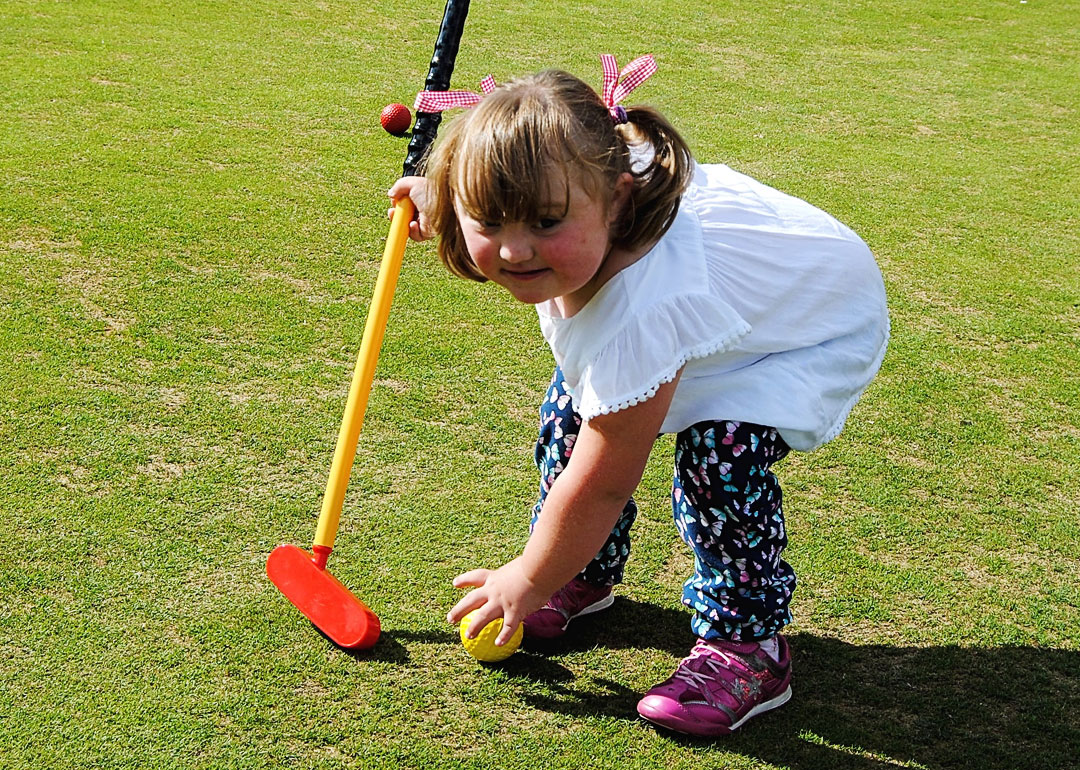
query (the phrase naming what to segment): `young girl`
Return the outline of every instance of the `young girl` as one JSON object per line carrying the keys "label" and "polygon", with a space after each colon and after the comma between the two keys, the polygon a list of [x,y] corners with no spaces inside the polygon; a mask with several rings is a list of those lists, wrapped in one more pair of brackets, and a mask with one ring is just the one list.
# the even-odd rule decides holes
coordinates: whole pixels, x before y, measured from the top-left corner
{"label": "young girl", "polygon": [[644,56],[618,74],[612,57],[604,57],[603,96],[567,72],[547,71],[497,87],[451,124],[427,164],[426,177],[403,178],[391,188],[390,197],[411,196],[421,213],[410,229],[415,240],[439,235],[438,254],[453,274],[502,286],[520,301],[534,304],[557,365],[543,404],[536,453],[541,488],[527,545],[518,557],[497,569],[470,570],[453,581],[456,587],[474,587],[448,614],[452,623],[476,609],[475,630],[502,616],[501,644],[522,621],[528,636],[550,638],[563,634],[571,620],[609,607],[629,553],[629,530],[637,512],[632,496],[658,434],[677,433],[672,501],[676,527],[694,553],[694,572],[682,589],[697,642],[669,679],[647,692],[637,712],[657,725],[700,736],[723,735],[790,698],[791,655],[780,630],[787,625],[795,575],[782,556],[787,541],[778,482],[770,468],[792,449],[808,451],[834,438],[883,359],[889,333],[883,281],[868,248],[851,230],[820,210],[721,165],[696,165],[683,139],[663,116],[649,107],[622,108],[616,104],[656,66]]}

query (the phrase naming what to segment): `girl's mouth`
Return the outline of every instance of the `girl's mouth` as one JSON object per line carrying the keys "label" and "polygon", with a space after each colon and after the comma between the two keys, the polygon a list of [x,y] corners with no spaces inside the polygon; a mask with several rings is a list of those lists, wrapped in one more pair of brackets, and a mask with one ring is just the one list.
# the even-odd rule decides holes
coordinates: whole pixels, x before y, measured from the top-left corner
{"label": "girl's mouth", "polygon": [[548,268],[540,268],[540,269],[524,271],[517,271],[503,270],[504,274],[509,275],[512,279],[520,281],[529,281],[539,277],[543,274],[547,272]]}

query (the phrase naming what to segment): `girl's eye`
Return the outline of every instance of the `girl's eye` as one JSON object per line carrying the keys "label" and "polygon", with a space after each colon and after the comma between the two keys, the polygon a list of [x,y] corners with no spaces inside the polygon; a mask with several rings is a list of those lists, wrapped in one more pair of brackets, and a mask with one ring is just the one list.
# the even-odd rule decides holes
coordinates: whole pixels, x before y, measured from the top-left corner
{"label": "girl's eye", "polygon": [[543,230],[552,228],[559,224],[560,220],[555,218],[541,218],[537,223],[538,227]]}

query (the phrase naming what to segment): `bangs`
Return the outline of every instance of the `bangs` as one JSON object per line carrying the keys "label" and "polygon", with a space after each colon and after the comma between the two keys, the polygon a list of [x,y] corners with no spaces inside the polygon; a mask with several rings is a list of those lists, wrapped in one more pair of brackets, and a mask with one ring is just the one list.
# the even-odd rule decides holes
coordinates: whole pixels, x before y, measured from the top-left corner
{"label": "bangs", "polygon": [[569,149],[568,127],[564,118],[533,98],[500,99],[493,93],[470,116],[468,131],[455,149],[451,184],[456,201],[470,218],[481,222],[532,221],[551,216],[564,217],[569,209],[571,174],[579,161]]}

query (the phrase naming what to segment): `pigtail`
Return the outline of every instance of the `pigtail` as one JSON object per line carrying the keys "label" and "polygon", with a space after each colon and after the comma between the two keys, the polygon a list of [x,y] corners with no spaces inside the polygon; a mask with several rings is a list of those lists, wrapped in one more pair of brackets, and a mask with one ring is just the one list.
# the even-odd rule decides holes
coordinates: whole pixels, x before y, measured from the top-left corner
{"label": "pigtail", "polygon": [[674,221],[681,199],[691,180],[693,173],[693,159],[688,145],[667,119],[655,109],[647,106],[634,106],[626,109],[627,122],[616,127],[616,133],[629,149],[631,160],[630,172],[635,178],[634,189],[621,221],[619,243],[630,250],[656,240],[664,234]]}

